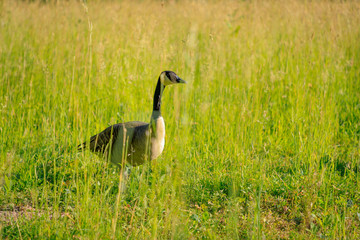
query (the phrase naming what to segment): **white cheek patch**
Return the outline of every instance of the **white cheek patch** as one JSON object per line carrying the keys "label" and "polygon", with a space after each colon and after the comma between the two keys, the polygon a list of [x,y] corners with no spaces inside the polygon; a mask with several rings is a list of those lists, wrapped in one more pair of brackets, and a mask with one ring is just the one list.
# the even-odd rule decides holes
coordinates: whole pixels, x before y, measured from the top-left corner
{"label": "white cheek patch", "polygon": [[165,78],[164,74],[161,74],[160,76],[160,80],[163,85],[165,85],[165,81],[164,78]]}
{"label": "white cheek patch", "polygon": [[164,85],[169,85],[174,84],[166,77]]}
{"label": "white cheek patch", "polygon": [[170,80],[165,74],[161,74],[160,76],[160,80],[163,85],[165,86],[173,84],[175,84],[171,81]]}

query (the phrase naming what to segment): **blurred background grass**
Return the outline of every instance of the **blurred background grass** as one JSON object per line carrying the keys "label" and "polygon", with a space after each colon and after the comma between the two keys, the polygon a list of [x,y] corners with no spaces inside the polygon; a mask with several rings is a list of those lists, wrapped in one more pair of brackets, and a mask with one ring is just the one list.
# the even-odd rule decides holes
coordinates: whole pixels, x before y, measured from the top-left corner
{"label": "blurred background grass", "polygon": [[[360,14],[360,4],[356,1],[243,1],[92,1],[85,3],[74,1],[39,2],[1,1],[0,7],[0,237],[5,238],[87,238],[95,239],[124,238],[188,239],[192,238],[227,239],[262,238],[359,238],[360,212],[359,168],[360,164]],[[162,70],[172,70],[189,83],[185,86],[167,88],[164,94],[163,109],[167,130],[165,150],[160,158],[144,166],[134,168],[117,205],[119,170],[90,153],[76,154],[76,145],[111,124],[132,120],[149,121],[156,80]]]}

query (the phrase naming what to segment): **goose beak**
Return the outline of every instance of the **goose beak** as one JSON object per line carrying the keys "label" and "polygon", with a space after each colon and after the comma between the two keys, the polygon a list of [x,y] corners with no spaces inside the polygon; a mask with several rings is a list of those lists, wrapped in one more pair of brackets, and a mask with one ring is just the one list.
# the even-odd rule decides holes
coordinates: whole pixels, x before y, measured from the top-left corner
{"label": "goose beak", "polygon": [[182,83],[186,84],[187,82],[184,80],[180,78],[177,78],[177,83]]}

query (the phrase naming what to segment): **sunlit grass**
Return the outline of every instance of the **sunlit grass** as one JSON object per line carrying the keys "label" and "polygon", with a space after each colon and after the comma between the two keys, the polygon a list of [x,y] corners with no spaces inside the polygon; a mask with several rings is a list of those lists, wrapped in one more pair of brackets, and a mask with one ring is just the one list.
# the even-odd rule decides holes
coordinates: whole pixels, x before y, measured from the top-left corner
{"label": "sunlit grass", "polygon": [[[299,1],[250,2],[142,1],[136,2],[96,1],[84,4],[78,2],[30,3],[19,1],[1,1],[0,11],[0,238],[85,238],[98,239],[121,238],[140,239],[146,238],[169,239],[208,238],[212,239],[277,238],[343,238],[356,239],[360,237],[360,141],[360,4],[356,2],[319,1],[306,3]],[[165,150],[159,159],[133,169],[117,207],[120,172],[114,166],[87,152],[78,154],[75,146],[112,124],[131,120],[149,121],[156,81],[162,70],[174,70],[188,85],[165,88],[162,110],[167,130]]]}

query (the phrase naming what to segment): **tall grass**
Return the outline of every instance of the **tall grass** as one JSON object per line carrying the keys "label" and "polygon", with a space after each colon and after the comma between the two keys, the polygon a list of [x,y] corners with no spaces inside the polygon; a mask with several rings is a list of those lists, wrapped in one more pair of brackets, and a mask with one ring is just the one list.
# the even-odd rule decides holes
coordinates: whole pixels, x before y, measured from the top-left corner
{"label": "tall grass", "polygon": [[[142,239],[146,238],[167,239],[207,238],[211,239],[278,238],[307,238],[356,239],[360,237],[360,99],[360,4],[355,1],[340,2],[334,1],[225,1],[143,1],[135,2],[97,1],[86,3],[69,1],[44,4],[38,2],[1,1],[0,17],[0,238],[21,238]],[[189,83],[185,86],[166,88],[163,101],[163,114],[167,128],[165,149],[161,157],[143,166],[133,168],[125,191],[119,193],[119,170],[91,153],[77,153],[75,146],[111,124],[133,120],[150,121],[153,93],[158,75],[164,70],[172,70]]]}

